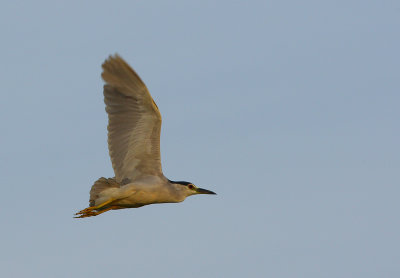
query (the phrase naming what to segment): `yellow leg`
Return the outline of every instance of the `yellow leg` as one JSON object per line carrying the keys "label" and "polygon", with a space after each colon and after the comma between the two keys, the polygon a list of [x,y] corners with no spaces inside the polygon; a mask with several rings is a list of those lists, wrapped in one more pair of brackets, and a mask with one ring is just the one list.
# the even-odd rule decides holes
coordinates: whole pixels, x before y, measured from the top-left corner
{"label": "yellow leg", "polygon": [[[97,215],[95,211],[94,213],[94,210],[98,210],[106,206],[116,200],[117,199],[111,199],[107,201],[100,204],[101,205],[89,207],[82,210],[74,214],[77,215],[81,215],[81,216],[85,214],[91,214],[87,216],[93,216]],[[95,215],[92,215],[93,214]]]}
{"label": "yellow leg", "polygon": [[96,211],[89,211],[81,214],[81,215],[74,217],[75,218],[83,218],[87,217],[96,216],[103,213],[108,211],[111,210],[115,209],[119,209],[122,207],[116,206],[111,206],[107,208],[102,210]]}
{"label": "yellow leg", "polygon": [[99,209],[111,203],[117,199],[111,199],[99,205],[94,207],[94,209]]}

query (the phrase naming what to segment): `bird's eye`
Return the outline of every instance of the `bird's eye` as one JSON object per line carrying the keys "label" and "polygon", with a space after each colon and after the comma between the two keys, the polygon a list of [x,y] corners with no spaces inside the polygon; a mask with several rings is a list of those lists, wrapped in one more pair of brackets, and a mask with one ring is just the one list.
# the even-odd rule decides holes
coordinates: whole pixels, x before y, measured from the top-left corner
{"label": "bird's eye", "polygon": [[190,189],[194,189],[194,185],[193,184],[189,184],[188,187]]}

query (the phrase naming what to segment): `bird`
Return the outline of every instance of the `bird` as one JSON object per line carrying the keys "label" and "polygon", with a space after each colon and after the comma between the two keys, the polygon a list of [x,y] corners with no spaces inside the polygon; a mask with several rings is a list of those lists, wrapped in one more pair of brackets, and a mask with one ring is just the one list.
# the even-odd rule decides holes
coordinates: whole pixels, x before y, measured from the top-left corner
{"label": "bird", "polygon": [[74,214],[74,218],[83,218],[95,216],[111,210],[115,210],[141,207],[146,205],[164,203],[176,203],[184,201],[186,197],[199,194],[217,194],[212,191],[198,187],[191,182],[183,181],[173,181],[165,177],[162,171],[160,149],[160,138],[162,119],[159,109],[146,86],[139,76],[117,53],[109,56],[102,65],[102,72],[101,76],[105,83],[103,88],[104,100],[108,117],[108,148],[115,176],[110,178],[100,177],[91,187],[88,207]]}

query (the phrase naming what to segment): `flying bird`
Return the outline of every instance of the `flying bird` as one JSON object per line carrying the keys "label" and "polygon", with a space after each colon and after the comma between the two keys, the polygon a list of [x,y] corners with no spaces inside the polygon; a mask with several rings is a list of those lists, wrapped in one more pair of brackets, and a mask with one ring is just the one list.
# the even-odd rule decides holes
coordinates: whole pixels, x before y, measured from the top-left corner
{"label": "flying bird", "polygon": [[100,177],[93,185],[90,190],[89,207],[76,213],[74,218],[84,218],[98,215],[107,211],[130,208],[136,208],[155,203],[175,203],[184,201],[186,197],[198,194],[217,194],[209,190],[199,188],[190,182],[182,181],[171,181],[164,176],[161,165],[160,150],[161,115],[157,106],[144,83],[137,74],[118,54],[108,58],[102,65],[103,71],[101,75],[105,83],[103,92],[108,118],[108,146],[115,177],[109,178]]}

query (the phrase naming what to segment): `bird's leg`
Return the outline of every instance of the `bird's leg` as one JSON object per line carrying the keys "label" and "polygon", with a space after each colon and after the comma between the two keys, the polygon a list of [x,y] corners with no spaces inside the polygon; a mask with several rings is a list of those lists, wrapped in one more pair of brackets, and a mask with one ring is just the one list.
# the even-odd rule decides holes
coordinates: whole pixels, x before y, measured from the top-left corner
{"label": "bird's leg", "polygon": [[[75,215],[91,214],[97,213],[93,211],[96,210],[98,210],[114,201],[115,201],[115,199],[111,199],[107,201],[100,204],[101,205],[89,207],[82,210],[76,213]],[[91,216],[93,215],[89,215]]]}
{"label": "bird's leg", "polygon": [[83,218],[87,217],[96,216],[103,213],[108,211],[111,210],[115,209],[119,209],[122,207],[116,206],[111,206],[107,208],[102,210],[94,211],[89,211],[81,214],[81,215],[74,217],[75,218]]}

